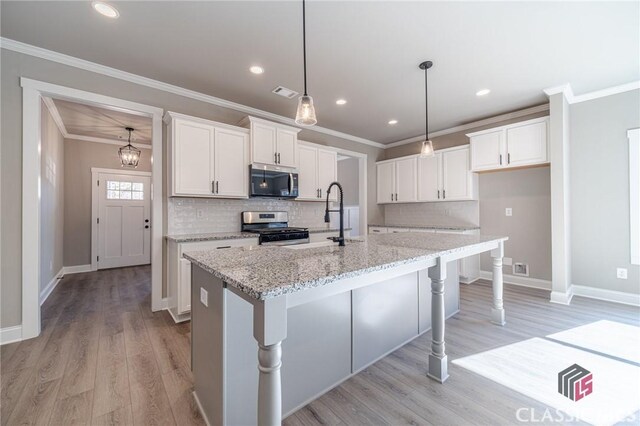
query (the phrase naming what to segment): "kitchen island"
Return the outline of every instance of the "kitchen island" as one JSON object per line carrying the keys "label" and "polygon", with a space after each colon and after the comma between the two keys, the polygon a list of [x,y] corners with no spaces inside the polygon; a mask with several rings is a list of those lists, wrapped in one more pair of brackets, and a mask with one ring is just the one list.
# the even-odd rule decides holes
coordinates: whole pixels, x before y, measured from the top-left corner
{"label": "kitchen island", "polygon": [[281,424],[284,403],[286,413],[292,412],[399,346],[428,330],[421,323],[425,313],[425,287],[430,286],[430,325],[433,330],[427,375],[442,383],[448,378],[444,335],[445,313],[445,279],[460,258],[490,251],[493,258],[493,302],[490,321],[503,326],[505,319],[502,298],[502,260],[505,237],[467,235],[406,233],[367,236],[360,240],[349,240],[345,247],[330,246],[248,247],[186,253],[184,257],[192,263],[192,298],[201,302],[193,304],[192,335],[192,365],[195,383],[195,396],[209,424]]}

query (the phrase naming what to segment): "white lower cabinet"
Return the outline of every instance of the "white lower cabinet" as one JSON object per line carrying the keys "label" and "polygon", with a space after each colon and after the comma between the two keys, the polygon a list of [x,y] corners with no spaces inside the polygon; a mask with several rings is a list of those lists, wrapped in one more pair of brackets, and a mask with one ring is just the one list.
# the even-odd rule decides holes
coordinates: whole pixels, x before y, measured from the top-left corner
{"label": "white lower cabinet", "polygon": [[177,322],[182,322],[190,319],[191,303],[191,263],[181,255],[186,252],[204,250],[213,250],[256,245],[258,244],[258,237],[254,238],[246,238],[227,240],[206,241],[192,242],[177,242],[170,240],[168,241],[167,256],[167,287],[168,309],[173,318]]}

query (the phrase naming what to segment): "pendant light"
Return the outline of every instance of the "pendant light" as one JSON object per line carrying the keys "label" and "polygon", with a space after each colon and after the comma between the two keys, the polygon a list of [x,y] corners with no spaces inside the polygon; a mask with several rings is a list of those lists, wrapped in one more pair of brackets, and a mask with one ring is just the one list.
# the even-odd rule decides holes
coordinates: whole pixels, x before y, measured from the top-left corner
{"label": "pendant light", "polygon": [[263,179],[261,183],[260,182],[259,187],[264,189],[267,188],[268,188],[268,184],[266,180],[266,166],[264,170],[263,168]]}
{"label": "pendant light", "polygon": [[305,0],[302,1],[303,19],[303,57],[304,79],[304,94],[299,99],[299,100],[295,122],[299,125],[306,126],[311,126],[316,125],[317,121],[312,97],[308,95],[307,90],[306,52],[306,31]]}
{"label": "pendant light", "polygon": [[118,152],[121,162],[122,167],[137,168],[140,158],[141,150],[134,147],[131,143],[131,133],[135,130],[128,126],[126,129],[129,133],[128,138],[128,144],[120,148]]}
{"label": "pendant light", "polygon": [[423,61],[419,66],[420,69],[424,70],[425,74],[425,126],[426,132],[425,139],[422,143],[420,157],[425,158],[434,156],[433,144],[429,137],[428,114],[428,69],[432,67],[433,64],[432,61]]}

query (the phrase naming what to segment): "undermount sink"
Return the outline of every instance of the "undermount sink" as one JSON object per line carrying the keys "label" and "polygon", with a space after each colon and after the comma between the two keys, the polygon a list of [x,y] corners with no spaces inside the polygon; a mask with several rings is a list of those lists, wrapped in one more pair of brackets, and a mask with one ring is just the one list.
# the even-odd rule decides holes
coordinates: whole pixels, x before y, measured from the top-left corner
{"label": "undermount sink", "polygon": [[[328,240],[326,241],[322,241],[318,242],[301,244],[290,245],[281,246],[288,249],[298,250],[301,249],[307,249],[323,247],[329,247],[333,246],[338,247],[338,243]],[[348,244],[357,242],[361,242],[358,240],[349,238],[344,240],[346,244]]]}

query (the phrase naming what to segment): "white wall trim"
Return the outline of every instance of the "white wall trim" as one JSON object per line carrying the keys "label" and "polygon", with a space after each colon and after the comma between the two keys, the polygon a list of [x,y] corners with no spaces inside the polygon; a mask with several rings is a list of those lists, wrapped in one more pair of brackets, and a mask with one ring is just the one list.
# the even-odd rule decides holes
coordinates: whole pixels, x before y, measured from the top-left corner
{"label": "white wall trim", "polygon": [[[270,120],[299,128],[293,118],[286,117],[212,96],[159,81],[74,57],[13,40],[6,38],[0,38],[0,46],[5,49],[51,61],[107,76],[186,97]],[[341,132],[318,126],[315,126],[309,130],[325,134],[379,148],[385,148],[384,144]]]}
{"label": "white wall trim", "polygon": [[[464,131],[479,127],[488,125],[537,113],[547,111],[549,110],[549,103],[540,105],[500,115],[468,123],[458,126],[434,132],[430,134],[431,138]],[[385,145],[385,148],[390,148],[407,144],[423,141],[426,135],[421,135]]]}
{"label": "white wall trim", "polygon": [[636,294],[609,290],[574,284],[572,287],[573,291],[573,295],[594,299],[618,303],[627,305],[640,306],[640,294]]}
{"label": "white wall trim", "polygon": [[152,297],[151,310],[161,310],[162,288],[163,208],[162,203],[163,183],[162,116],[164,111],[160,108],[49,83],[28,79],[23,77],[19,80],[23,90],[22,133],[22,255],[22,337],[26,339],[38,336],[40,332],[40,238],[41,124],[41,99],[46,96],[94,105],[132,111],[152,118],[152,184],[151,193],[152,201],[151,210],[153,222],[158,225],[151,228]]}
{"label": "white wall trim", "polygon": [[578,95],[574,94],[571,86],[569,83],[548,88],[543,90],[546,95],[551,96],[558,93],[564,93],[569,104],[573,104],[592,100],[604,97],[640,89],[640,81],[634,81],[628,83]]}
{"label": "white wall trim", "polygon": [[63,274],[66,275],[80,273],[91,272],[91,267],[92,266],[89,264],[84,265],[65,266],[63,269]]}
{"label": "white wall trim", "polygon": [[[551,281],[541,279],[514,275],[508,274],[503,274],[503,279],[504,283],[533,288],[541,289],[549,291],[551,290]],[[487,280],[492,280],[493,275],[491,271],[480,270],[480,278]]]}
{"label": "white wall trim", "polygon": [[629,140],[629,169],[630,191],[630,263],[636,265],[640,265],[640,128],[627,130],[627,136]]}
{"label": "white wall trim", "polygon": [[572,285],[570,286],[566,292],[556,291],[552,291],[550,297],[550,302],[553,303],[566,305],[570,305],[572,299],[574,294]]}
{"label": "white wall trim", "polygon": [[68,137],[68,133],[66,127],[52,98],[48,97],[43,97],[43,101],[50,113],[53,119],[59,130],[64,138]]}
{"label": "white wall trim", "polygon": [[7,327],[0,329],[0,345],[2,345],[17,342],[23,340],[22,335],[22,325]]}
{"label": "white wall trim", "polygon": [[58,273],[54,276],[44,289],[41,290],[40,295],[40,307],[44,303],[56,287],[59,282],[63,277],[64,273],[64,267],[62,267]]}

